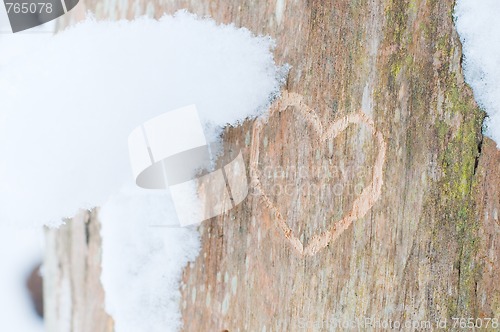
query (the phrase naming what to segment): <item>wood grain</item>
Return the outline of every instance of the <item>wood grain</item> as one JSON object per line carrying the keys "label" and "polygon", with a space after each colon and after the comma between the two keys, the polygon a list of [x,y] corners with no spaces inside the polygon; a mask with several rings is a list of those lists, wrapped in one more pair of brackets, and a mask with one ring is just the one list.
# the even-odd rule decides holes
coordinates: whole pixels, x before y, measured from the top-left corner
{"label": "wood grain", "polygon": [[[209,15],[220,23],[232,23],[276,39],[275,59],[277,63],[292,65],[284,90],[300,95],[321,124],[327,124],[361,109],[373,120],[373,127],[385,138],[387,146],[380,199],[365,216],[354,221],[336,239],[315,255],[306,258],[296,254],[282,231],[275,227],[275,215],[255,193],[237,208],[200,226],[202,249],[197,261],[185,268],[181,290],[183,297],[181,307],[185,331],[338,331],[333,324],[367,318],[383,321],[428,321],[433,323],[454,317],[500,317],[498,278],[499,190],[498,151],[492,142],[482,137],[481,130],[484,114],[474,102],[472,92],[464,82],[461,66],[462,53],[452,16],[454,2],[450,0],[357,0],[197,1],[193,0],[135,1],[86,0],[70,15],[63,17],[67,24],[81,19],[85,10],[93,11],[98,19],[130,19],[139,15],[158,17],[184,8],[201,16]],[[252,121],[224,131],[226,152],[242,150],[248,163],[252,149],[260,149],[259,170],[270,177],[260,178],[270,203],[281,211],[289,229],[300,243],[307,243],[319,232],[324,232],[355,203],[354,187],[372,180],[378,144],[366,129],[350,127],[326,144],[321,144],[310,123],[292,112],[274,112],[257,139],[252,140]],[[331,187],[340,184],[344,190],[339,194],[328,192],[302,193],[303,184]],[[63,238],[69,248],[73,239],[63,232],[53,236]],[[284,195],[276,191],[279,186],[293,189]],[[381,330],[374,325],[360,330]],[[305,168],[305,176],[294,170]]]}

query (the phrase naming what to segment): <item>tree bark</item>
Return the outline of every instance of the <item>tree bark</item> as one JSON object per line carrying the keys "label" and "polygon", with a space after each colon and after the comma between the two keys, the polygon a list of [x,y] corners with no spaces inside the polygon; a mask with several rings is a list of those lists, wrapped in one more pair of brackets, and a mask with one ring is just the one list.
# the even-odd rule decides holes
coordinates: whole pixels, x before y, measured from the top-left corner
{"label": "tree bark", "polygon": [[[248,167],[260,174],[258,190],[236,209],[201,225],[202,249],[197,261],[184,270],[182,312],[185,331],[330,331],[338,323],[348,324],[356,319],[372,318],[376,321],[412,321],[421,324],[447,321],[449,329],[454,329],[452,318],[500,318],[499,262],[500,154],[491,140],[482,137],[481,130],[484,114],[475,103],[470,89],[464,82],[461,65],[462,49],[452,18],[454,2],[450,0],[427,0],[227,1],[131,1],[87,0],[79,9],[64,18],[67,24],[81,18],[85,8],[95,12],[97,18],[130,18],[145,14],[157,17],[184,8],[201,16],[210,15],[219,23],[234,23],[258,34],[268,34],[276,40],[276,63],[292,65],[283,98],[272,106],[273,112],[267,123],[246,122],[242,126],[226,129],[223,138],[227,149],[242,148]],[[55,254],[76,292],[86,289],[87,283],[69,267],[68,250],[56,251],[52,247],[63,241],[65,248],[73,248],[84,234],[84,227],[71,231],[49,232],[49,255]],[[307,180],[329,189],[340,183],[344,191],[306,194],[297,190],[282,196],[275,188],[299,188],[305,178],[291,168],[305,167]],[[371,127],[358,122],[323,140],[318,122],[327,130],[351,114],[363,114],[373,122]],[[357,201],[356,185],[369,186],[382,181],[379,196],[375,189],[363,201]],[[73,324],[80,324],[90,308],[82,305],[73,308]],[[51,276],[48,292],[59,293],[68,282]],[[275,173],[285,169],[289,175],[270,179],[264,175],[269,168]],[[98,261],[99,237],[91,237],[94,252],[90,257]],[[55,315],[61,306],[60,301],[47,306],[48,314]],[[376,163],[384,148],[383,169],[377,177]],[[100,272],[97,264],[86,272],[95,280]],[[94,331],[105,331],[110,325],[104,323]],[[349,165],[347,174],[341,173],[342,165]],[[347,216],[354,216],[350,222],[341,223]],[[98,288],[98,299],[102,300],[102,290]],[[381,330],[375,325],[367,330]],[[381,133],[381,142],[374,133]]]}
{"label": "tree bark", "polygon": [[46,242],[45,258],[43,267],[44,287],[45,326],[47,331],[62,332],[70,331],[74,332],[107,331],[113,331],[113,320],[106,313],[104,309],[104,292],[100,281],[101,269],[101,246],[100,227],[97,217],[97,210],[91,211],[82,211],[76,216],[57,229],[46,228],[45,234]]}

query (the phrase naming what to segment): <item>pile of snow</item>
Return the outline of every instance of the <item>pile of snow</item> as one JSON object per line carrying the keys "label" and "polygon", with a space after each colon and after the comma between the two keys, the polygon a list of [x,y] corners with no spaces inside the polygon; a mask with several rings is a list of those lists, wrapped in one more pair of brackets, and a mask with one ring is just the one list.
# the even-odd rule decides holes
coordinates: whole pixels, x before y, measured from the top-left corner
{"label": "pile of snow", "polygon": [[72,216],[80,208],[104,205],[101,212],[103,243],[103,272],[102,279],[106,294],[106,310],[115,318],[117,332],[135,331],[175,331],[180,327],[179,298],[179,279],[184,265],[195,258],[199,249],[198,233],[192,229],[155,228],[149,225],[167,224],[177,217],[167,191],[146,191],[134,187],[128,156],[128,135],[135,127],[160,114],[190,104],[196,104],[209,142],[216,140],[226,124],[237,124],[247,118],[261,115],[278,92],[282,81],[283,71],[275,65],[272,53],[273,41],[266,37],[256,37],[247,30],[218,24],[209,19],[199,19],[182,11],[173,17],[165,16],[159,21],[143,18],[130,22],[97,22],[90,19],[55,36],[37,51],[0,69],[0,222],[21,225],[59,224],[63,217]]}
{"label": "pile of snow", "polygon": [[151,223],[157,225],[165,224],[165,220],[175,217],[175,210],[167,191],[157,191],[154,195],[142,189],[130,189],[113,197],[101,210],[103,245],[103,270],[101,279],[106,292],[106,309],[115,319],[115,327],[117,332],[158,331],[178,331],[181,325],[179,285],[183,267],[190,261],[195,259],[199,251],[198,231],[192,228],[169,228],[147,227]]}
{"label": "pile of snow", "polygon": [[279,68],[275,66],[270,50],[274,44],[269,38],[255,37],[246,29],[237,29],[232,26],[217,26],[212,20],[196,18],[181,12],[176,17],[166,16],[159,21],[144,18],[129,22],[96,22],[89,20],[54,37],[45,47],[24,60],[0,71],[0,96],[1,106],[0,129],[0,200],[0,220],[17,224],[36,222],[59,224],[62,217],[71,216],[79,209],[100,205],[126,182],[132,180],[127,147],[128,135],[137,126],[157,115],[190,104],[196,104],[201,117],[207,126],[206,139],[215,140],[225,124],[236,124],[246,118],[259,115],[279,88]]}
{"label": "pile of snow", "polygon": [[500,147],[500,36],[500,21],[497,17],[500,13],[500,0],[458,0],[455,9],[456,26],[463,44],[464,60],[464,72],[467,83],[472,87],[476,99],[488,114],[486,134],[494,139],[498,147]]}

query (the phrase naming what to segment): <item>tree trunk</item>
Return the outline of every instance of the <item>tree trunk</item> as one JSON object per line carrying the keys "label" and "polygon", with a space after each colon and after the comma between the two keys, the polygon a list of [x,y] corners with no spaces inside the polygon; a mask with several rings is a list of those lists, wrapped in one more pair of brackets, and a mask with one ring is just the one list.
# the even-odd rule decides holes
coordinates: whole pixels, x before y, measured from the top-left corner
{"label": "tree trunk", "polygon": [[[448,329],[453,329],[453,318],[500,317],[499,257],[500,155],[493,142],[480,134],[484,116],[463,79],[461,64],[462,50],[452,19],[453,0],[425,0],[249,1],[128,1],[92,0],[83,2],[99,18],[131,18],[145,13],[157,17],[184,8],[201,16],[210,15],[219,23],[234,23],[258,34],[268,34],[276,40],[276,63],[292,65],[283,97],[273,105],[268,123],[247,122],[224,132],[225,145],[242,149],[253,180],[254,194],[230,213],[201,224],[202,250],[196,262],[185,269],[182,287],[182,312],[185,331],[330,331],[339,323],[348,324],[357,319],[375,319],[369,330],[379,330],[376,321],[418,322],[417,330],[447,320]],[[92,331],[106,331],[110,318],[92,309],[102,305],[102,289],[98,286],[99,236],[91,236],[88,248],[85,243],[85,226],[72,226],[75,222],[58,231],[48,231],[48,269],[60,272],[49,276],[48,296],[64,292],[65,287],[84,294],[89,285],[81,270],[91,278],[95,303],[88,307],[83,302],[72,305],[72,325],[79,331],[86,317],[98,315],[100,322]],[[60,296],[48,301],[49,324],[56,324],[64,299]],[[317,186],[280,195],[278,189],[301,188],[304,178]],[[86,269],[70,267],[73,249],[80,266],[86,260],[95,263]],[[334,129],[351,114],[359,114],[345,130]],[[64,18],[68,23],[80,19],[83,7]],[[323,135],[318,123],[322,123],[323,133],[332,128],[334,135]],[[54,253],[61,264],[59,268],[52,262]]]}
{"label": "tree trunk", "polygon": [[100,227],[97,217],[97,210],[91,211],[82,211],[76,216],[58,229],[51,229],[47,228],[45,233],[46,245],[44,264],[44,285],[45,325],[47,331],[61,332],[66,331],[80,332],[101,331],[113,331],[113,321],[106,313],[104,309],[104,292],[100,282],[101,268],[101,248]]}

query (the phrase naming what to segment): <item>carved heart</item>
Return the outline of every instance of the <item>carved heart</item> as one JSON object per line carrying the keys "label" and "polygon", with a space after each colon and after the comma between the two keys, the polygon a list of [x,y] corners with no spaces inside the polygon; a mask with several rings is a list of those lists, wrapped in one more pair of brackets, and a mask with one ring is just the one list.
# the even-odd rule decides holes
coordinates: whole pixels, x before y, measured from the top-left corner
{"label": "carved heart", "polygon": [[313,256],[323,249],[331,242],[335,240],[356,220],[364,217],[380,197],[383,180],[383,166],[385,162],[386,146],[382,133],[376,130],[372,119],[362,112],[352,113],[335,121],[325,130],[316,113],[303,103],[302,96],[298,94],[285,91],[279,100],[272,105],[269,117],[288,108],[288,106],[295,106],[295,110],[299,112],[312,126],[318,134],[321,143],[335,138],[351,124],[363,124],[372,130],[372,135],[376,138],[379,149],[374,165],[372,182],[366,186],[355,200],[352,209],[341,219],[337,221],[327,230],[320,234],[314,235],[306,247],[295,235],[280,211],[269,198],[262,188],[258,167],[260,143],[260,135],[263,125],[267,124],[268,118],[260,118],[255,121],[253,128],[253,134],[250,161],[250,168],[252,180],[257,195],[260,195],[263,202],[275,215],[276,227],[281,231],[300,256]]}

